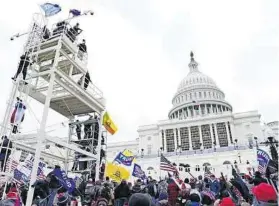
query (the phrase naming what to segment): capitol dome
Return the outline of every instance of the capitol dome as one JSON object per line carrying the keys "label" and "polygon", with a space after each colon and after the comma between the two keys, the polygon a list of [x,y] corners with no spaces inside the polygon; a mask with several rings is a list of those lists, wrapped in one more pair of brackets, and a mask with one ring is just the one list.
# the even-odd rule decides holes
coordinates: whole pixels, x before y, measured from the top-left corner
{"label": "capitol dome", "polygon": [[199,71],[198,67],[198,63],[195,61],[193,52],[190,53],[191,59],[189,65],[190,72],[188,74],[180,83],[178,87],[177,91],[172,101],[173,107],[169,113],[169,119],[184,119],[192,117],[201,116],[213,113],[217,113],[221,112],[232,111],[231,105],[225,101],[225,94],[220,90],[216,84],[213,79]]}

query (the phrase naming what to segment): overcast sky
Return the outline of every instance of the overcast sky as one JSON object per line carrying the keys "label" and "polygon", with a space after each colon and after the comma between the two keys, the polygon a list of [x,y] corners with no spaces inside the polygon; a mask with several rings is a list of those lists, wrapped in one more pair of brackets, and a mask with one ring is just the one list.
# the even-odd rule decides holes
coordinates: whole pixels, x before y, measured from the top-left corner
{"label": "overcast sky", "polygon": [[[257,110],[262,114],[262,120],[266,122],[277,120],[279,115],[278,105],[279,101],[278,89],[279,65],[279,22],[279,0],[236,0],[232,1],[216,0],[116,0],[57,0],[52,3],[58,3],[64,11],[49,20],[53,21],[62,20],[68,16],[68,10],[74,8],[84,10],[92,9],[96,14],[92,17],[84,17],[79,20],[81,28],[85,30],[84,35],[87,41],[89,60],[89,69],[94,83],[103,91],[107,102],[107,109],[118,126],[119,130],[117,134],[109,138],[110,141],[131,140],[137,138],[137,129],[139,125],[151,124],[167,118],[168,113],[172,106],[171,101],[181,80],[188,74],[189,52],[194,51],[196,60],[200,65],[200,70],[214,79],[219,87],[225,92],[227,101],[233,106],[234,112]],[[24,32],[29,26],[32,14],[39,11],[39,4],[45,2],[33,0],[21,1],[10,0],[5,2],[5,8],[0,12],[1,76],[2,93],[0,104],[0,115],[3,116],[8,96],[11,89],[11,78],[16,71],[19,57],[23,48],[24,38],[11,42],[9,37],[18,32]],[[26,119],[23,125],[24,132],[38,128],[42,107],[30,99],[28,103],[29,108],[26,114]],[[64,119],[52,111],[49,118],[48,125],[57,124],[52,129],[62,128],[60,123]]]}

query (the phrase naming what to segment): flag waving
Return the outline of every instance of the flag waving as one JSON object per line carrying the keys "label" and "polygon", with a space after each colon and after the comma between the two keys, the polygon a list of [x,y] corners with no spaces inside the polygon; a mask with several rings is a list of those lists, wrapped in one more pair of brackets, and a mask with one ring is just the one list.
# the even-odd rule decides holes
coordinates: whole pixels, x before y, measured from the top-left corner
{"label": "flag waving", "polygon": [[62,186],[70,193],[72,193],[75,189],[75,181],[74,183],[73,179],[69,178],[68,177],[65,171],[60,169],[61,168],[55,168],[53,171],[54,176],[57,177]]}
{"label": "flag waving", "polygon": [[262,174],[264,174],[266,171],[267,166],[270,160],[270,158],[268,154],[268,153],[263,150],[259,149],[257,149],[257,160],[259,164],[258,167],[259,172]]}
{"label": "flag waving", "polygon": [[160,165],[160,170],[171,172],[178,173],[178,172],[175,166],[173,165],[172,164],[167,158],[162,155],[164,154],[161,154]]}
{"label": "flag waving", "polygon": [[139,178],[143,180],[147,178],[145,174],[145,173],[140,166],[141,165],[135,164],[134,163],[134,168],[132,174],[132,176]]}
{"label": "flag waving", "polygon": [[106,129],[109,133],[113,135],[114,134],[116,133],[118,129],[117,128],[117,127],[112,120],[107,112],[105,112],[105,114],[103,116],[103,124]]}
{"label": "flag waving", "polygon": [[47,3],[43,3],[45,4],[40,5],[41,9],[45,12],[45,16],[48,17],[52,16],[60,12],[61,11],[61,7],[57,4]]}
{"label": "flag waving", "polygon": [[70,13],[75,17],[76,16],[80,16],[81,15],[81,11],[76,9],[72,9],[68,12]]}
{"label": "flag waving", "polygon": [[120,163],[118,164],[122,164],[126,166],[131,166],[133,162],[134,158],[134,156],[127,156],[125,155],[121,152],[119,152],[119,153],[114,160],[114,161]]}

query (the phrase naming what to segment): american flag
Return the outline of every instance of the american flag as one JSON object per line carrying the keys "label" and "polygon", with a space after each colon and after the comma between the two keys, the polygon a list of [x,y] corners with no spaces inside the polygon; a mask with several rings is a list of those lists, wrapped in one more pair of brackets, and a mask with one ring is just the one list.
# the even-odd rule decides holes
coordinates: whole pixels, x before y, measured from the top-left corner
{"label": "american flag", "polygon": [[173,165],[172,164],[168,159],[161,154],[160,165],[160,170],[167,171],[171,172],[178,173],[178,172],[175,166]]}
{"label": "american flag", "polygon": [[207,196],[212,200],[215,200],[215,193],[211,192],[213,191],[207,191],[205,190],[200,193]]}
{"label": "american flag", "polygon": [[14,183],[18,185],[21,185],[25,183],[23,179],[23,173],[21,172],[17,169],[14,170],[13,183]]}
{"label": "american flag", "polygon": [[238,199],[241,199],[242,196],[239,190],[238,190],[234,185],[232,190]]}
{"label": "american flag", "polygon": [[44,175],[43,169],[44,168],[39,167],[38,170],[37,176],[37,180],[43,180],[47,177]]}
{"label": "american flag", "polygon": [[204,172],[204,178],[208,178],[209,179],[211,175],[213,175],[210,171],[208,167],[206,166],[205,165]]}
{"label": "american flag", "polygon": [[258,170],[261,174],[265,174],[266,168],[260,164],[258,166]]}
{"label": "american flag", "polygon": [[9,171],[10,170],[12,172],[16,169],[19,164],[19,162],[13,159],[12,160],[10,156],[6,162],[5,171]]}

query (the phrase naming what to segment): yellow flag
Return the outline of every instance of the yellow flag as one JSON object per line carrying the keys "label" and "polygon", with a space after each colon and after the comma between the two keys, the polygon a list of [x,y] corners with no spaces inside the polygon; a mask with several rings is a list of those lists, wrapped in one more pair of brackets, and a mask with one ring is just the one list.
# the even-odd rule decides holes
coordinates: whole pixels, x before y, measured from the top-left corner
{"label": "yellow flag", "polygon": [[[130,150],[126,149],[122,152],[123,154],[124,155],[128,157],[134,156],[134,155]],[[134,164],[136,162],[136,158],[134,158],[133,160]]]}
{"label": "yellow flag", "polygon": [[130,178],[130,172],[125,168],[120,165],[118,165],[111,163],[107,163],[106,165],[105,176],[111,177],[109,178],[119,183],[124,179],[127,180]]}
{"label": "yellow flag", "polygon": [[106,113],[103,116],[103,124],[106,129],[109,133],[113,135],[114,134],[116,133],[118,129],[117,127],[112,120],[109,115],[108,112],[104,112]]}

